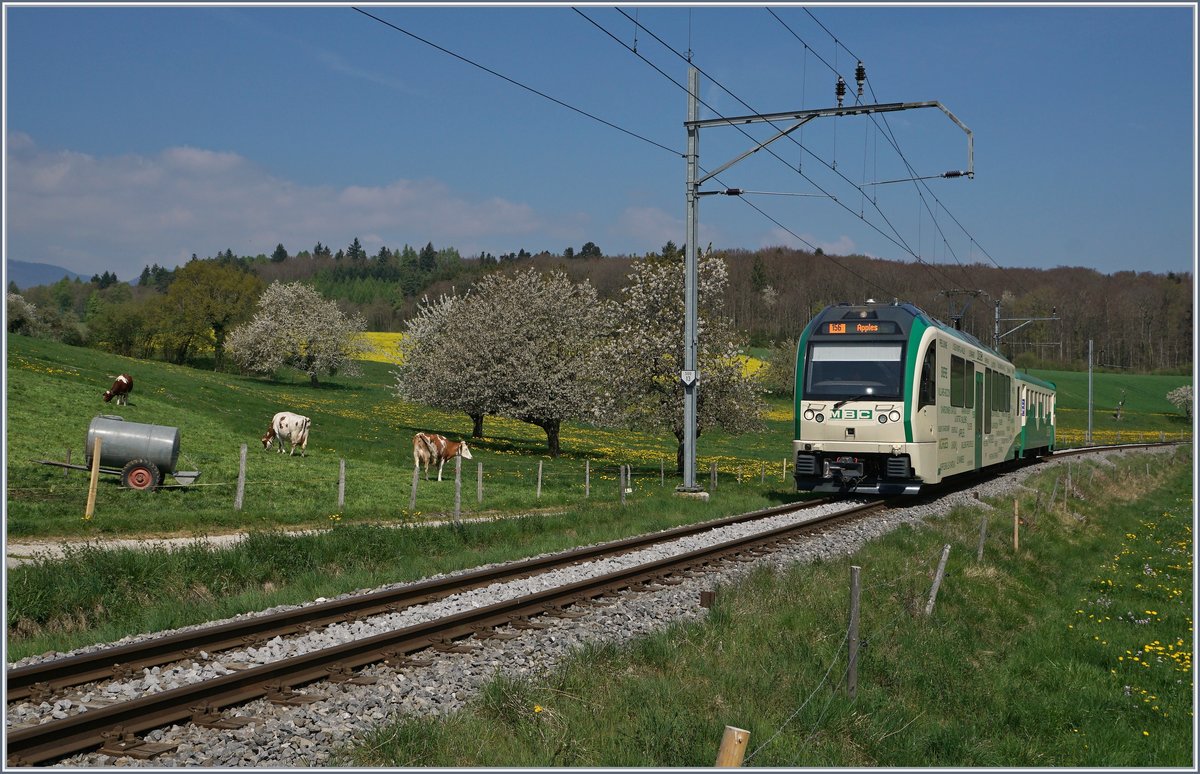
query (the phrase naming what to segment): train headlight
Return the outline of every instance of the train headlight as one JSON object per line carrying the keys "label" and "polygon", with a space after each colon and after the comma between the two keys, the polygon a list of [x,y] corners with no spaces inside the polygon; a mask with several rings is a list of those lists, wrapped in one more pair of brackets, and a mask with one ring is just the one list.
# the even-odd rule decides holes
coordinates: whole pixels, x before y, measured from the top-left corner
{"label": "train headlight", "polygon": [[812,409],[804,410],[803,416],[804,420],[808,421],[812,421],[814,419],[815,413]]}
{"label": "train headlight", "polygon": [[888,415],[889,420],[894,422],[898,422],[901,417],[900,412],[893,410]]}
{"label": "train headlight", "polygon": [[818,423],[823,423],[824,419],[824,418],[823,414],[819,413],[818,412],[815,416],[815,421]]}
{"label": "train headlight", "polygon": [[880,413],[878,416],[878,422],[881,424],[886,424],[888,420],[888,415],[884,413]]}

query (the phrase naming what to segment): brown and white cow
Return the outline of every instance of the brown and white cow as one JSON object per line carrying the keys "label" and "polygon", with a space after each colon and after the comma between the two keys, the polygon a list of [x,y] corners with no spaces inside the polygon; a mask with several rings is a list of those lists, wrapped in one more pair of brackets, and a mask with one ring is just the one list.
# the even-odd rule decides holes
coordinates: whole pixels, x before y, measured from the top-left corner
{"label": "brown and white cow", "polygon": [[425,479],[429,480],[429,468],[431,463],[436,463],[438,467],[438,481],[442,481],[442,470],[445,462],[459,456],[468,459],[473,459],[467,442],[454,442],[438,434],[433,433],[417,432],[413,440],[413,453],[415,469],[419,469],[423,464],[425,469]]}
{"label": "brown and white cow", "polygon": [[273,416],[271,424],[262,439],[264,450],[269,449],[273,441],[277,441],[279,454],[283,452],[284,442],[289,442],[291,447],[289,456],[294,456],[295,448],[300,447],[303,456],[305,456],[310,426],[310,418],[290,412],[280,412]]}
{"label": "brown and white cow", "polygon": [[127,374],[122,374],[116,377],[110,389],[104,392],[102,397],[104,402],[109,402],[115,397],[117,401],[117,405],[127,405],[128,401],[128,396],[133,388],[133,381],[131,375]]}

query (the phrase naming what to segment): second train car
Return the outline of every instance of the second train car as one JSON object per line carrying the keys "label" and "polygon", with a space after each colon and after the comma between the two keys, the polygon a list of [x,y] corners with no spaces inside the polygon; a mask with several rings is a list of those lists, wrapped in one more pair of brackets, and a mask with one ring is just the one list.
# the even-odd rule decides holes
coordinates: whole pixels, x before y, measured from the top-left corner
{"label": "second train car", "polygon": [[1048,454],[1055,445],[1055,385],[1020,372],[1000,354],[972,336],[941,323],[910,303],[862,303],[830,306],[815,316],[801,335],[797,349],[793,455],[796,486],[799,490],[872,494],[915,494],[925,485],[1020,457]]}

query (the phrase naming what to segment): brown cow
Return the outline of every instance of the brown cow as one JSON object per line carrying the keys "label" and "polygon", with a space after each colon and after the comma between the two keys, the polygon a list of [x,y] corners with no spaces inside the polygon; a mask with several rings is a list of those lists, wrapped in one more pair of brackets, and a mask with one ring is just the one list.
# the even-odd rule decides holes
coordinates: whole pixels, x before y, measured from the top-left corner
{"label": "brown cow", "polygon": [[429,480],[429,465],[435,462],[438,466],[438,481],[442,481],[442,470],[445,462],[458,456],[468,459],[473,459],[467,442],[453,442],[443,436],[433,433],[417,432],[413,440],[413,452],[415,469],[419,469],[423,464],[425,469],[425,479]]}
{"label": "brown cow", "polygon": [[122,374],[116,377],[110,389],[104,392],[102,397],[105,403],[116,397],[118,405],[127,405],[129,393],[133,390],[133,384],[132,377],[128,374]]}

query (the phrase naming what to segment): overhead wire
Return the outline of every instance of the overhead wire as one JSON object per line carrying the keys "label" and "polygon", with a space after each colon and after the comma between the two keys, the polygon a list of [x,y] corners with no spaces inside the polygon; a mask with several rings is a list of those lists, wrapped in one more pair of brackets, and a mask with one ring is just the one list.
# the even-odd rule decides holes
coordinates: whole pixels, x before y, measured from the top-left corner
{"label": "overhead wire", "polygon": [[[879,125],[879,118],[882,118],[886,131],[882,134],[895,151],[909,172],[909,178],[889,182],[906,182],[910,180],[926,179],[918,177],[915,170],[899,146],[885,114],[878,118],[873,114],[868,114],[876,129],[881,131]],[[772,17],[800,43],[806,51],[815,51],[806,41],[771,8],[766,8]],[[833,39],[836,45],[840,45],[853,58],[861,62],[861,58],[856,55],[840,42],[820,21],[813,17],[814,21]],[[968,280],[968,284],[973,284],[974,280],[970,277],[966,267],[959,261],[956,253],[950,247],[952,255]],[[817,58],[835,75],[842,76],[835,67],[817,53]],[[933,214],[918,187],[917,193],[920,200],[926,210]],[[865,83],[871,91],[872,99],[877,102],[871,81],[866,78]],[[941,229],[935,218],[933,223],[940,233]],[[942,175],[931,175],[929,179],[942,177]],[[949,246],[948,241],[942,232],[943,241]],[[933,195],[931,189],[925,184],[926,189]],[[856,94],[855,99],[860,105],[861,102]],[[808,16],[812,17],[811,11]],[[922,260],[917,256],[918,261]]]}
{"label": "overhead wire", "polygon": [[[926,178],[914,178],[920,181],[923,187],[968,239],[970,244],[979,249],[997,269],[1004,269],[987,250],[982,247],[973,235],[936,195],[927,183],[923,182]],[[806,7],[806,13],[832,40],[852,57],[861,61],[859,57],[852,51],[824,24]],[[893,146],[911,174],[915,173],[896,141],[886,115],[881,116],[886,129],[885,137]],[[1023,292],[1027,294],[1030,292],[1013,276],[1010,280]],[[867,86],[871,93],[872,99],[877,101],[871,81],[867,80]],[[794,35],[796,34],[772,11],[773,16]],[[952,256],[958,261],[957,253],[950,247]],[[944,240],[949,248],[949,243],[942,234]],[[808,45],[804,43],[807,50]]]}
{"label": "overhead wire", "polygon": [[[873,201],[873,207],[896,236],[892,237],[862,215],[856,213],[836,196],[830,193],[802,171],[794,168],[771,149],[764,147],[767,153],[794,171],[827,196],[836,204],[857,217],[874,230],[910,255],[931,274],[941,274],[944,280],[949,281],[948,277],[936,267],[923,260],[909,245],[877,203]],[[786,138],[796,144],[853,187],[861,192],[860,187],[817,154],[806,148],[790,135]],[[702,69],[697,67],[701,74],[757,116],[762,114]],[[639,27],[665,48],[681,59],[687,59],[681,53],[644,25],[639,23]],[[585,14],[575,8],[576,12],[610,36],[629,51],[629,47]],[[704,101],[697,100],[721,119],[727,117]],[[755,141],[754,137],[739,126],[732,125],[750,140]],[[661,69],[651,63],[640,53],[634,53],[661,73]],[[667,75],[666,77],[686,92],[686,88]],[[620,8],[616,8],[628,20],[635,21]],[[779,128],[774,122],[766,121],[770,125]]]}

